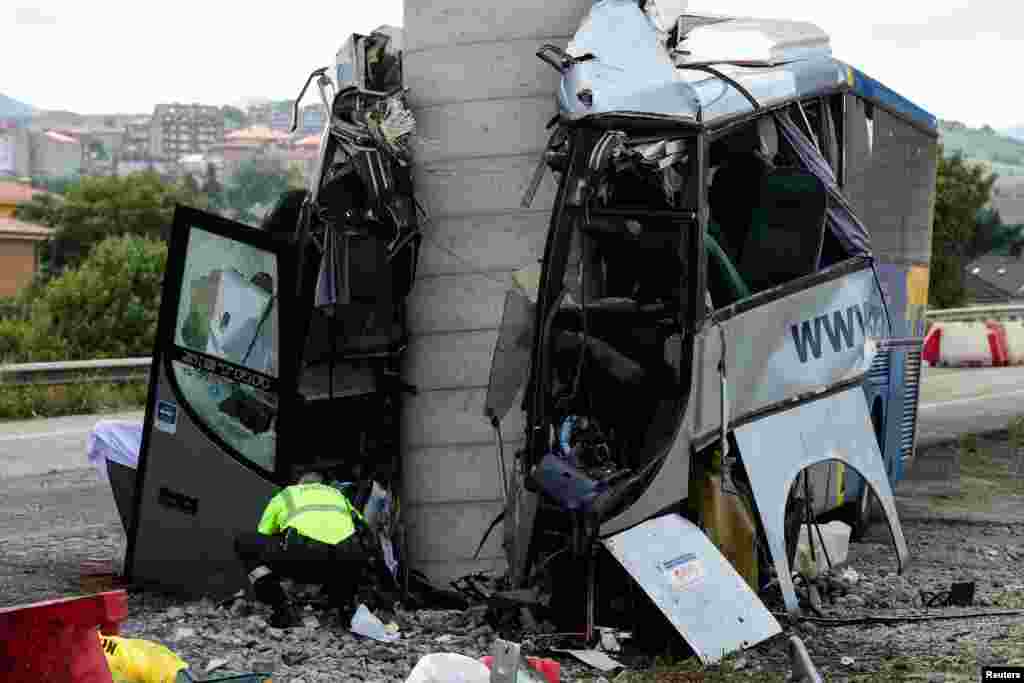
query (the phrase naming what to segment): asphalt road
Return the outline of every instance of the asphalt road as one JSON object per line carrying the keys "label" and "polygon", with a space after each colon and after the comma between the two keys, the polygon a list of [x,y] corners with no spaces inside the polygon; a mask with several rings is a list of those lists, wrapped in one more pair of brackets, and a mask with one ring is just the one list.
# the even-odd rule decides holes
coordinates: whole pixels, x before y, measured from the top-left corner
{"label": "asphalt road", "polygon": [[1012,417],[1024,414],[1024,367],[988,368],[926,368],[923,374],[919,416],[918,447],[955,438],[967,432],[987,432],[1005,428]]}
{"label": "asphalt road", "polygon": [[110,419],[143,420],[143,411],[112,414],[77,416],[21,421],[0,422],[0,479],[44,474],[55,471],[66,471],[90,466],[85,453],[89,432],[100,419]]}

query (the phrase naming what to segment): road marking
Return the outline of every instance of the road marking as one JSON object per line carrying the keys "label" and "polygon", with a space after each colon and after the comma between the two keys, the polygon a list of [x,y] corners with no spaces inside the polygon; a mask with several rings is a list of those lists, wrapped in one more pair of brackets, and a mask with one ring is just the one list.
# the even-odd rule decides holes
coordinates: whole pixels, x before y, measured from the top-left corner
{"label": "road marking", "polygon": [[87,435],[91,432],[91,428],[89,429],[65,430],[61,431],[39,432],[20,434],[6,435],[0,436],[0,442],[22,440],[36,438],[42,438],[66,436],[77,435]]}
{"label": "road marking", "polygon": [[919,409],[931,409],[946,406],[966,404],[981,401],[1024,395],[1024,388],[1010,392],[991,394],[937,402],[925,403],[921,403]]}

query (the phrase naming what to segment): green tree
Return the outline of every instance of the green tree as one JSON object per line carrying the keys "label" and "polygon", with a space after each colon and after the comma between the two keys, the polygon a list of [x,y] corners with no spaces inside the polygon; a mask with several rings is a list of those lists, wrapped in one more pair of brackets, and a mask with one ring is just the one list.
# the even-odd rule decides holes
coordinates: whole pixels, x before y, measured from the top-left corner
{"label": "green tree", "polygon": [[940,144],[939,151],[929,290],[930,306],[937,308],[955,307],[965,302],[964,271],[976,233],[979,213],[989,202],[996,176],[987,172],[982,166],[965,161],[959,152],[947,158]]}
{"label": "green tree", "polygon": [[76,174],[56,177],[54,176],[42,176],[38,175],[31,178],[31,186],[34,188],[57,194],[63,195],[70,186],[77,184],[80,180],[80,176]]}
{"label": "green tree", "polygon": [[986,207],[979,211],[975,225],[975,229],[966,256],[968,262],[973,260],[993,250],[1006,245],[1009,236],[1006,231],[1009,226],[1004,225],[997,209]]}
{"label": "green tree", "polygon": [[161,289],[167,256],[167,247],[163,242],[148,236],[125,235],[109,237],[98,243],[78,267],[71,268],[49,282],[33,304],[29,323],[22,340],[26,360],[47,361],[146,356],[151,354],[155,338]]}
{"label": "green tree", "polygon": [[191,173],[186,173],[179,182],[180,188],[182,192],[185,196],[196,197],[201,194],[201,189],[199,184]]}
{"label": "green tree", "polygon": [[262,217],[262,212],[276,201],[280,195],[289,189],[289,173],[282,163],[274,159],[261,158],[244,162],[230,178],[224,193],[225,207],[233,211],[238,220],[253,225],[257,225]]}
{"label": "green tree", "polygon": [[127,235],[142,235],[160,239],[168,234],[175,206],[181,204],[206,209],[210,203],[194,181],[183,180],[177,183],[165,182],[154,172],[144,172],[121,176],[83,177],[68,187],[62,202],[39,196],[17,208],[16,215],[22,219],[56,228],[55,239],[66,263],[72,265],[80,262],[94,245],[110,236]]}
{"label": "green tree", "polygon": [[51,193],[38,193],[29,201],[20,203],[15,210],[15,218],[21,221],[56,228],[59,224],[59,215],[62,199]]}
{"label": "green tree", "polygon": [[204,181],[201,190],[209,199],[211,203],[215,203],[215,198],[219,199],[223,191],[223,186],[219,181],[217,177],[217,169],[213,163],[207,163]]}

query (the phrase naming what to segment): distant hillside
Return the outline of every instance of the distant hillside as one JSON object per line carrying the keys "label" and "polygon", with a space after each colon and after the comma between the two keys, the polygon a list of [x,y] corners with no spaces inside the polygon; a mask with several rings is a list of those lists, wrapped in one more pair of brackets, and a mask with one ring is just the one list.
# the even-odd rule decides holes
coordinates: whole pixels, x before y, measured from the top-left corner
{"label": "distant hillside", "polygon": [[1024,141],[1024,125],[1020,125],[1006,130],[1004,133],[1006,135],[1013,138]]}
{"label": "distant hillside", "polygon": [[979,129],[969,128],[961,123],[953,121],[941,121],[939,130],[942,144],[947,155],[960,151],[966,159],[978,162],[983,162],[991,166],[992,170],[1002,177],[1024,176],[1024,141],[1013,138],[996,131],[987,125]]}
{"label": "distant hillside", "polygon": [[0,94],[0,118],[19,118],[31,116],[33,112],[33,108],[29,105],[2,94]]}

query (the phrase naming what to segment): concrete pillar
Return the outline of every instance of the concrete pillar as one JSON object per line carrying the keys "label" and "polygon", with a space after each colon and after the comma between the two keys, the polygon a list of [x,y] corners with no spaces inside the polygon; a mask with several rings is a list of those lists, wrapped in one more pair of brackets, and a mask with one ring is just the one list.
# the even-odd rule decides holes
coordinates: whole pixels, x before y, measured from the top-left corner
{"label": "concrete pillar", "polygon": [[[565,47],[591,3],[587,0],[497,2],[493,0],[404,0],[404,75],[417,121],[415,189],[433,220],[426,227],[417,278],[408,302],[411,339],[404,373],[420,395],[407,397],[403,413],[404,487],[403,516],[408,524],[411,565],[441,583],[473,571],[503,568],[500,525],[492,534],[476,562],[471,558],[485,531],[502,508],[494,431],[482,415],[492,356],[510,273],[541,258],[555,187],[549,172],[529,211],[521,209],[519,203],[550,132],[543,127],[556,112],[557,73],[534,55],[545,42]],[[506,468],[523,440],[523,416],[515,409],[503,424]]]}

